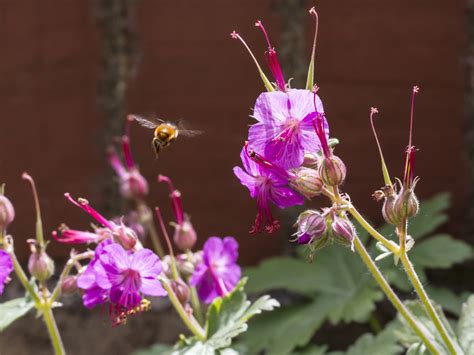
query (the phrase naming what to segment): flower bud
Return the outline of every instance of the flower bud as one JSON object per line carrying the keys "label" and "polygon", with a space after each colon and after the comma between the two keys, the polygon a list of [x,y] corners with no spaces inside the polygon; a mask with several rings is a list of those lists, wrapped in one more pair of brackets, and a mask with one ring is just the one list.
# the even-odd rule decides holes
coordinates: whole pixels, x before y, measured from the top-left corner
{"label": "flower bud", "polygon": [[197,236],[195,231],[188,217],[185,217],[183,223],[179,224],[174,224],[175,230],[174,236],[173,238],[174,242],[179,249],[183,251],[191,250],[194,246],[197,240]]}
{"label": "flower bud", "polygon": [[0,231],[4,231],[8,226],[14,219],[15,215],[15,211],[13,206],[9,199],[3,195],[0,195]]}
{"label": "flower bud", "polygon": [[332,231],[332,235],[335,240],[343,245],[348,246],[353,250],[353,243],[356,233],[354,225],[345,217],[334,216],[331,226]]}
{"label": "flower bud", "polygon": [[148,182],[146,180],[137,169],[132,169],[127,173],[126,177],[120,180],[120,191],[123,197],[127,198],[131,198],[136,197],[142,198],[148,194],[149,190]]}
{"label": "flower bud", "polygon": [[133,249],[136,245],[138,240],[138,238],[134,231],[130,228],[126,227],[123,223],[121,225],[116,227],[113,232],[114,241],[121,245],[125,250],[129,250]]}
{"label": "flower bud", "polygon": [[29,258],[28,265],[28,269],[31,275],[41,282],[46,281],[54,274],[55,267],[54,262],[48,255],[45,251],[33,251]]}
{"label": "flower bud", "polygon": [[316,169],[301,167],[294,171],[295,176],[291,179],[289,183],[290,187],[297,191],[304,196],[309,199],[318,195],[322,194],[323,183]]}
{"label": "flower bud", "polygon": [[322,157],[318,170],[321,178],[325,185],[330,186],[337,186],[341,185],[344,181],[346,176],[346,168],[344,164],[341,159],[336,156],[332,155],[331,157]]}
{"label": "flower bud", "polygon": [[64,294],[71,294],[75,292],[78,289],[77,284],[77,276],[69,275],[62,280],[61,285],[61,289]]}
{"label": "flower bud", "polygon": [[318,154],[312,153],[305,153],[304,156],[304,160],[302,166],[305,167],[313,169],[317,169],[318,168],[319,160],[320,160]]}
{"label": "flower bud", "polygon": [[403,220],[414,217],[418,213],[419,209],[419,203],[417,198],[414,193],[413,189],[402,188],[402,189],[394,201],[394,205],[393,209],[399,220]]}
{"label": "flower bud", "polygon": [[320,212],[312,210],[307,210],[300,214],[297,220],[296,224],[298,229],[295,234],[297,237],[297,244],[308,244],[321,238],[325,236],[327,227],[326,224],[326,218]]}
{"label": "flower bud", "polygon": [[384,202],[382,208],[382,214],[384,219],[388,224],[397,225],[399,224],[401,220],[400,220],[399,216],[395,211],[394,207],[397,196],[393,195],[394,196],[389,196],[385,197]]}
{"label": "flower bud", "polygon": [[172,280],[171,283],[171,288],[177,297],[181,304],[183,304],[183,305],[188,303],[190,299],[190,291],[188,286],[181,280]]}

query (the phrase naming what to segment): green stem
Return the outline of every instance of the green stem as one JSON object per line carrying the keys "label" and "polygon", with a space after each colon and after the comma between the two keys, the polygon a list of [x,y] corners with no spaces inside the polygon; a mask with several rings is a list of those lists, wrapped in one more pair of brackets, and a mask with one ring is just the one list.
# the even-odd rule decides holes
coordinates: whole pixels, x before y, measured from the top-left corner
{"label": "green stem", "polygon": [[154,250],[158,254],[160,258],[163,258],[165,255],[158,233],[153,222],[153,215],[150,208],[141,200],[137,200],[138,210],[140,213],[142,222],[149,235],[153,245]]}
{"label": "green stem", "polygon": [[206,340],[205,332],[193,316],[187,313],[178,299],[167,281],[161,278],[161,282],[163,286],[168,293],[168,297],[179,315],[185,324],[188,328],[195,336],[201,340]]}
{"label": "green stem", "polygon": [[417,323],[415,319],[409,311],[395,293],[384,277],[358,237],[354,238],[354,245],[362,260],[372,275],[387,297],[396,309],[405,319],[410,326],[423,342],[431,353],[436,355],[441,353],[439,351],[429,338],[429,333],[425,327],[421,324]]}
{"label": "green stem", "polygon": [[23,269],[19,263],[17,258],[14,252],[12,244],[9,243],[6,249],[5,249],[10,256],[12,261],[15,273],[25,289],[31,296],[35,303],[36,308],[41,307],[42,301],[39,295],[34,288],[29,282],[28,278],[23,270]]}
{"label": "green stem", "polygon": [[456,355],[456,349],[453,341],[447,331],[429,298],[411,262],[408,257],[407,253],[405,252],[400,255],[400,259],[405,269],[407,275],[415,289],[421,301],[424,305],[428,314],[433,322],[435,326],[449,350],[450,354]]}
{"label": "green stem", "polygon": [[387,239],[371,226],[363,217],[357,210],[354,206],[350,205],[348,211],[358,222],[365,230],[377,240],[381,242],[384,246],[394,254],[398,254],[399,249],[396,244]]}
{"label": "green stem", "polygon": [[204,324],[204,320],[201,305],[198,296],[197,291],[195,287],[190,287],[191,301],[191,303],[194,313],[199,324]]}
{"label": "green stem", "polygon": [[51,304],[47,304],[43,309],[43,319],[45,323],[56,355],[62,355],[66,354],[60,335],[53,313],[51,308]]}

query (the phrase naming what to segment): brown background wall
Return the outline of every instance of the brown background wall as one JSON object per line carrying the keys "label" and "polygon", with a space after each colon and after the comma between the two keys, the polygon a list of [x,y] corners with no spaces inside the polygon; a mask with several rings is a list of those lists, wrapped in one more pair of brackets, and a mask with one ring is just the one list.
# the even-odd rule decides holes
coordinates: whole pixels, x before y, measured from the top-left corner
{"label": "brown background wall", "polygon": [[[381,112],[377,124],[392,174],[401,175],[403,149],[407,140],[411,87],[416,83],[422,88],[416,104],[415,143],[420,149],[416,171],[422,178],[418,191],[421,197],[427,197],[438,191],[453,190],[456,206],[452,211],[455,220],[461,221],[466,199],[467,171],[463,154],[464,72],[462,60],[466,40],[463,31],[464,1],[381,1],[359,0],[340,3],[332,1],[317,2],[321,20],[317,54],[317,80],[333,134],[342,140],[338,152],[350,169],[346,189],[355,201],[373,220],[379,220],[378,208],[369,195],[382,184],[377,154],[368,122],[368,107],[377,106]],[[139,38],[137,73],[129,83],[128,106],[130,112],[145,113],[155,112],[165,119],[184,118],[194,127],[204,130],[207,134],[191,140],[181,139],[155,162],[150,146],[151,132],[134,126],[132,138],[133,149],[144,174],[153,182],[157,172],[171,176],[183,194],[185,208],[192,216],[195,227],[203,239],[209,235],[235,235],[242,244],[244,262],[252,263],[262,256],[277,252],[286,239],[285,235],[249,237],[247,231],[254,218],[255,207],[244,188],[233,178],[232,167],[239,163],[239,152],[251,121],[248,116],[262,85],[248,56],[240,45],[230,39],[229,34],[234,28],[243,35],[263,63],[264,40],[253,24],[256,19],[262,19],[278,46],[278,19],[270,10],[270,1],[203,1],[187,0],[165,1],[144,0],[135,2],[134,26]],[[71,227],[86,228],[90,220],[64,200],[62,193],[68,191],[100,205],[104,197],[100,195],[100,178],[108,167],[100,148],[104,119],[98,107],[97,87],[101,71],[100,62],[101,36],[95,20],[96,8],[93,1],[71,0],[0,0],[0,100],[2,111],[0,130],[0,180],[7,183],[7,192],[16,206],[17,218],[10,230],[15,236],[18,251],[24,248],[22,242],[34,232],[34,214],[30,188],[19,178],[24,169],[35,177],[41,196],[47,234],[65,220]],[[151,203],[169,207],[164,187],[152,183]],[[307,15],[308,58],[313,23]],[[49,250],[65,255],[67,248],[52,244]]]}

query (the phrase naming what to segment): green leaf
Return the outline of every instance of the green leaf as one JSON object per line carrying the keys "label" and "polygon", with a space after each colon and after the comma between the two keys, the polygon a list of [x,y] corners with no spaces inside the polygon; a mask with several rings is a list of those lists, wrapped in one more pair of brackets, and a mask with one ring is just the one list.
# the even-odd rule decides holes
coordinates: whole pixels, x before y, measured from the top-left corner
{"label": "green leaf", "polygon": [[259,266],[245,269],[245,274],[249,280],[246,289],[249,293],[256,293],[267,292],[271,290],[282,289],[286,289],[303,295],[314,294],[314,288],[311,282],[307,282],[313,279],[314,269],[306,261],[294,258],[284,257],[276,257],[270,259],[264,260]]}
{"label": "green leaf", "polygon": [[461,311],[462,305],[465,300],[464,295],[459,296],[450,290],[445,288],[440,288],[429,286],[425,288],[431,299],[435,301],[437,304],[441,305],[443,309],[450,312],[455,315],[459,316]]}
{"label": "green leaf", "polygon": [[172,347],[168,345],[162,344],[155,344],[148,349],[144,349],[134,352],[134,355],[170,355],[172,352]]}
{"label": "green leaf", "polygon": [[248,331],[241,336],[240,340],[245,346],[246,354],[257,354],[264,350],[268,354],[292,354],[294,348],[304,346],[310,341],[313,336],[315,331],[322,325],[328,314],[328,309],[334,307],[337,302],[328,298],[316,298],[313,302],[288,306],[263,315],[256,319]]}
{"label": "green leaf", "polygon": [[206,344],[211,346],[216,349],[226,348],[231,345],[233,338],[247,330],[247,321],[254,316],[264,311],[270,311],[279,306],[278,302],[268,296],[263,296],[252,304],[247,299],[247,297],[243,290],[243,286],[245,285],[246,279],[242,279],[240,282],[230,294],[222,298],[217,298],[209,307],[206,327],[207,331],[207,339]]}
{"label": "green leaf", "polygon": [[328,347],[325,345],[321,346],[315,345],[310,345],[301,350],[294,351],[293,354],[296,355],[325,355],[327,352]]}
{"label": "green leaf", "polygon": [[448,220],[448,216],[444,213],[451,205],[449,193],[440,193],[425,201],[421,202],[419,214],[414,218],[413,218],[409,224],[409,234],[415,239],[420,239],[427,236]]}
{"label": "green leaf", "polygon": [[417,265],[428,268],[448,268],[457,263],[460,263],[472,257],[472,248],[467,244],[461,241],[453,239],[449,235],[439,234],[421,242],[415,246],[409,254],[410,259]]}
{"label": "green leaf", "polygon": [[24,297],[11,300],[4,303],[0,304],[0,333],[4,330],[11,324],[16,320],[22,317],[27,314],[30,310],[34,308],[34,302]]}
{"label": "green leaf", "polygon": [[457,332],[461,346],[464,350],[466,354],[474,354],[474,295],[471,295],[468,299],[466,303],[463,304],[460,318],[457,327]]}
{"label": "green leaf", "polygon": [[356,342],[351,346],[348,349],[345,353],[331,353],[331,355],[365,355],[374,354],[393,355],[400,354],[403,349],[398,343],[398,339],[396,335],[395,330],[399,328],[399,322],[392,322],[385,327],[385,329],[376,335],[370,334],[365,334],[358,338]]}
{"label": "green leaf", "polygon": [[[419,301],[406,301],[405,304],[414,317],[416,322],[426,329],[429,338],[436,347],[440,354],[449,354],[449,352],[446,348],[444,342],[431,319],[426,312],[423,304]],[[398,315],[399,320],[405,325],[396,332],[401,342],[415,354],[428,354],[427,349],[423,350],[425,346],[419,346],[423,343],[418,336],[406,322],[404,318]],[[457,350],[457,354],[461,355],[463,352],[456,340],[456,336],[449,322],[445,316],[441,308],[435,304],[435,309],[448,333],[454,341],[454,345]]]}

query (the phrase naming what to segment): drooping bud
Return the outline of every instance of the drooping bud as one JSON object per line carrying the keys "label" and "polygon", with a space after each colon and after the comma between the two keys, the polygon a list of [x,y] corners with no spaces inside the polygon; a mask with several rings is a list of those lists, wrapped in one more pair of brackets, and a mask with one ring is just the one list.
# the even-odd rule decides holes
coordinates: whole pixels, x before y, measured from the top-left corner
{"label": "drooping bud", "polygon": [[61,285],[61,289],[63,294],[71,294],[75,292],[78,289],[77,284],[77,276],[73,275],[68,275],[62,280]]}
{"label": "drooping bud", "polygon": [[9,199],[3,195],[0,195],[0,234],[4,232],[8,226],[8,225],[12,223],[15,217],[15,211],[13,206]]}
{"label": "drooping bud", "polygon": [[345,165],[339,157],[333,155],[329,158],[323,157],[321,160],[319,168],[319,174],[321,178],[325,185],[330,186],[340,186],[344,182],[346,175],[346,169]]}
{"label": "drooping bud", "polygon": [[190,297],[190,292],[189,288],[182,280],[178,279],[179,280],[172,280],[170,286],[173,291],[182,305],[189,303]]}
{"label": "drooping bud", "polygon": [[191,250],[194,246],[197,240],[197,235],[190,220],[188,216],[185,215],[184,220],[181,224],[173,224],[175,231],[173,238],[174,242],[179,249],[183,251]]}
{"label": "drooping bud", "polygon": [[323,183],[319,175],[318,171],[310,168],[302,167],[294,170],[294,176],[289,181],[290,187],[297,191],[304,196],[309,199],[310,199],[321,194],[323,187]]}
{"label": "drooping bud", "polygon": [[114,241],[121,245],[125,250],[129,250],[133,249],[137,245],[138,239],[138,238],[135,232],[130,228],[126,226],[122,223],[113,230],[113,235]]}
{"label": "drooping bud", "polygon": [[296,223],[297,229],[296,235],[298,244],[309,244],[313,242],[317,241],[326,237],[327,224],[326,217],[318,211],[312,210],[307,210],[299,215]]}
{"label": "drooping bud", "polygon": [[356,234],[355,228],[353,224],[345,217],[341,217],[334,215],[331,225],[332,235],[334,239],[342,245],[351,247],[351,250],[354,250],[353,242],[355,238]]}
{"label": "drooping bud", "polygon": [[29,258],[28,265],[28,269],[31,275],[41,282],[46,281],[54,274],[55,267],[54,262],[49,256],[44,249],[38,248],[35,240],[29,240],[30,245],[31,249],[31,254]]}

